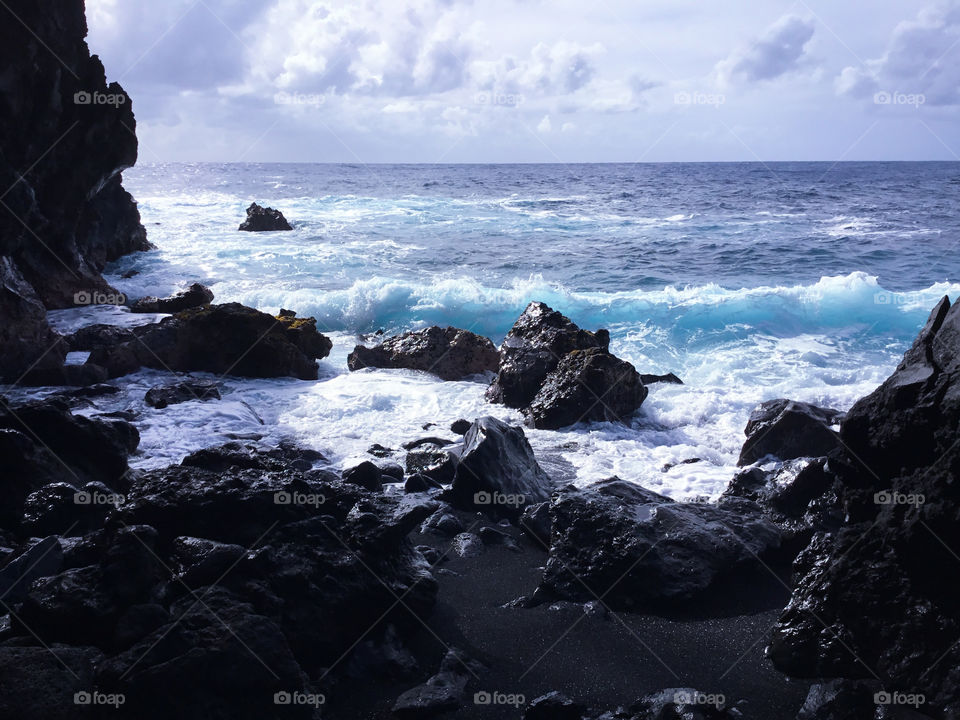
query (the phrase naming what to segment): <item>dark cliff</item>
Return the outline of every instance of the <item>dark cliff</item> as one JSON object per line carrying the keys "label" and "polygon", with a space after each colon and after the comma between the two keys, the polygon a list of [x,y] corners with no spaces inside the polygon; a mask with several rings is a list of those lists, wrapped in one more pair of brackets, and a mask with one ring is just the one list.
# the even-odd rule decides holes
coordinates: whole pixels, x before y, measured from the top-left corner
{"label": "dark cliff", "polygon": [[134,199],[121,187],[121,172],[137,162],[137,143],[131,99],[117,83],[107,84],[103,65],[84,42],[87,30],[83,0],[9,0],[0,6],[0,376],[12,381],[36,363],[36,368],[50,368],[62,363],[62,353],[45,321],[45,310],[73,306],[76,292],[110,291],[101,274],[106,263],[123,255],[149,247]]}

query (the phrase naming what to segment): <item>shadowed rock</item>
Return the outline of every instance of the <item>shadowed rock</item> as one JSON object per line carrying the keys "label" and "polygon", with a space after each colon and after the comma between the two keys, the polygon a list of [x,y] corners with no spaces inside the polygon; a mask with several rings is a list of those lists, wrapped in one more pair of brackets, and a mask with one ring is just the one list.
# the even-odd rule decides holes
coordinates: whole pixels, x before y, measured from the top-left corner
{"label": "shadowed rock", "polygon": [[499,364],[499,355],[494,345],[489,339],[465,330],[450,327],[442,328],[434,326],[420,331],[407,333],[387,339],[375,347],[357,346],[348,358],[348,366],[352,371],[370,367],[381,368],[400,368],[429,372],[445,380],[459,380],[469,376],[497,371]]}

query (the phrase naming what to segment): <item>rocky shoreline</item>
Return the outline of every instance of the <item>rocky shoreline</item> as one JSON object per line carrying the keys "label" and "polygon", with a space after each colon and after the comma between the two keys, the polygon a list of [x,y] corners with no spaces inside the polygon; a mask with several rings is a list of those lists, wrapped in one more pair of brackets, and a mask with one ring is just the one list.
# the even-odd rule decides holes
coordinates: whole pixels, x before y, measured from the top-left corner
{"label": "rocky shoreline", "polygon": [[[0,178],[9,180],[0,215],[0,374],[6,383],[61,388],[42,400],[0,403],[0,717],[97,718],[542,718],[653,720],[704,718],[960,718],[960,598],[951,578],[959,547],[960,307],[942,299],[892,377],[845,413],[778,398],[759,406],[746,427],[739,472],[716,502],[678,502],[615,477],[583,487],[555,483],[531,449],[523,429],[490,417],[466,418],[390,449],[372,445],[367,461],[346,469],[291,441],[271,446],[241,440],[196,451],[170,467],[136,471],[128,465],[141,440],[132,415],[96,412],[97,399],[117,391],[115,379],[147,367],[169,375],[144,398],[153,407],[220,400],[217,385],[190,373],[315,381],[332,344],[313,320],[284,309],[275,316],[234,303],[220,304],[199,284],[173,297],[135,299],[130,310],[167,316],[132,328],[96,324],[61,338],[47,324],[45,311],[115,292],[100,274],[108,261],[149,247],[135,205],[119,175],[137,159],[131,100],[87,50],[83,2],[11,3],[39,34],[32,37],[0,23],[10,121],[1,140]],[[555,430],[585,421],[621,423],[643,406],[651,382],[680,382],[676,376],[647,376],[609,351],[609,332],[585,330],[543,303],[531,303],[501,345],[463,329],[433,327],[356,346],[347,363],[354,373],[404,367],[443,379],[489,378],[488,401],[521,410],[528,427]],[[279,211],[253,204],[244,230],[290,230]],[[64,364],[67,352],[90,353],[82,365]],[[113,104],[86,102],[97,94],[114,97]]]}

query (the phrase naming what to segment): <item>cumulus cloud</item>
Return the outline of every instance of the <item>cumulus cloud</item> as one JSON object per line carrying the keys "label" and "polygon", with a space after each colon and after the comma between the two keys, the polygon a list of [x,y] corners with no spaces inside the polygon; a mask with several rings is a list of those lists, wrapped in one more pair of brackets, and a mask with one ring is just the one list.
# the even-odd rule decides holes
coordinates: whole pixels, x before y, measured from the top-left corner
{"label": "cumulus cloud", "polygon": [[960,2],[955,1],[936,5],[922,9],[915,19],[902,22],[894,29],[884,56],[868,61],[861,67],[851,66],[845,68],[834,82],[838,94],[856,97],[870,95],[877,91],[923,95],[928,105],[960,105],[960,62],[956,59],[960,51]]}
{"label": "cumulus cloud", "polygon": [[747,46],[736,51],[717,66],[718,73],[723,80],[738,79],[754,82],[776,79],[799,68],[806,55],[806,46],[814,35],[814,22],[795,16],[785,16],[769,27],[762,36]]}

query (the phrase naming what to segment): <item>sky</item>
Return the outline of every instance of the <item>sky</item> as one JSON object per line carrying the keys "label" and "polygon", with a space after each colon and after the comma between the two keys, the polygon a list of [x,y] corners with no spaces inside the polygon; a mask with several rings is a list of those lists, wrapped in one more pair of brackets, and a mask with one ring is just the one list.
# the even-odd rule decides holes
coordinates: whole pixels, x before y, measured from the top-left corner
{"label": "sky", "polygon": [[104,62],[109,80],[120,82],[133,98],[142,161],[281,162],[555,162],[960,160],[960,0],[727,0],[721,3],[688,0],[356,0],[87,0],[89,46]]}

